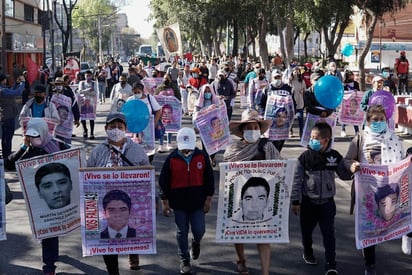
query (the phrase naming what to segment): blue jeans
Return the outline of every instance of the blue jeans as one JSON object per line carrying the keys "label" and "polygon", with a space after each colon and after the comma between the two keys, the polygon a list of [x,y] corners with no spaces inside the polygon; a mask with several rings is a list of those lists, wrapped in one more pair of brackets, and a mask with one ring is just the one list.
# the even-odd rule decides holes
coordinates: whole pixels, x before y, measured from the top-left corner
{"label": "blue jeans", "polygon": [[[359,126],[357,125],[352,126],[354,127],[355,134],[357,134],[359,131]],[[342,131],[345,131],[346,127],[346,125],[344,124],[342,124]]]}
{"label": "blue jeans", "polygon": [[303,118],[303,114],[304,110],[303,108],[301,109],[296,109],[297,119],[298,117],[299,131],[299,136],[302,137],[304,124]]}
{"label": "blue jeans", "polygon": [[44,265],[43,266],[43,270],[45,273],[48,272],[54,272],[56,267],[54,264],[58,259],[59,255],[58,251],[59,247],[59,242],[58,237],[53,237],[51,238],[43,239],[41,243],[42,245],[42,257]]}
{"label": "blue jeans", "polygon": [[171,145],[172,133],[166,133],[168,134],[163,135],[160,139],[159,137],[159,145],[163,145],[164,143],[164,139],[165,135],[167,135],[167,142],[168,146],[170,143]]}
{"label": "blue jeans", "polygon": [[105,96],[106,86],[105,82],[98,82],[99,92],[99,96],[98,94],[100,102],[103,102],[105,100]]}
{"label": "blue jeans", "polygon": [[200,242],[205,232],[205,215],[203,209],[199,209],[191,211],[184,210],[174,209],[174,213],[177,232],[176,231],[176,236],[178,248],[178,254],[181,261],[186,260],[190,260],[189,248],[188,247],[188,241],[189,225],[190,223],[193,238],[196,242]]}
{"label": "blue jeans", "polygon": [[1,142],[3,159],[7,159],[10,154],[11,154],[12,150],[12,140],[14,135],[15,129],[15,117],[1,121],[0,126],[1,124],[2,129],[2,133]]}

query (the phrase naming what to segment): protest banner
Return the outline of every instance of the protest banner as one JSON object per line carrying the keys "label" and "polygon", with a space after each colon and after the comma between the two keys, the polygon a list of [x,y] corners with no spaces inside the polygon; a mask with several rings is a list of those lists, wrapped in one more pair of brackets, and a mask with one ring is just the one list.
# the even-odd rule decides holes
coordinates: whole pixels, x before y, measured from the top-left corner
{"label": "protest banner", "polygon": [[199,131],[200,136],[202,140],[206,150],[209,155],[213,154],[221,150],[224,150],[228,145],[230,141],[229,122],[227,115],[226,105],[222,101],[218,104],[213,104],[208,107],[203,109],[196,113],[195,122],[196,127]]}
{"label": "protest banner", "polygon": [[56,127],[56,128],[55,132],[57,136],[70,139],[72,138],[73,123],[74,119],[73,114],[71,111],[72,105],[72,99],[69,97],[59,93],[53,93],[53,95],[51,98],[51,102],[55,104],[59,114],[60,118],[60,122]]}
{"label": "protest banner", "polygon": [[238,89],[240,90],[240,108],[247,108],[250,104],[250,98],[248,96],[247,89],[247,85],[245,85],[244,81],[240,81],[238,85]]}
{"label": "protest banner", "polygon": [[188,91],[188,111],[191,115],[193,113],[195,109],[195,105],[200,95],[198,90],[193,88],[189,89],[187,89]]}
{"label": "protest banner", "polygon": [[376,165],[361,164],[361,170],[355,174],[356,206],[355,227],[356,247],[360,249],[398,238],[412,231],[412,220],[411,211],[412,205],[410,200],[411,196],[411,184],[412,168],[410,159],[408,158],[398,163],[384,166]]}
{"label": "protest banner", "polygon": [[143,79],[141,81],[144,86],[144,91],[147,96],[149,94],[154,95],[157,87],[158,86],[164,81],[163,77],[152,77],[148,76],[150,77],[146,77]]}
{"label": "protest banner", "polygon": [[82,244],[83,256],[118,254],[156,254],[156,227],[155,204],[155,186],[154,182],[155,172],[152,166],[147,167],[127,167],[105,168],[82,168],[79,173],[80,183],[80,206],[82,230]]}
{"label": "protest banner", "polygon": [[293,178],[293,173],[296,160],[265,160],[261,161],[233,162],[220,163],[220,184],[217,217],[216,241],[222,243],[285,243],[289,242],[288,226],[289,214],[290,196]]}
{"label": "protest banner", "polygon": [[6,220],[5,213],[6,209],[5,205],[5,188],[6,186],[4,170],[4,163],[3,159],[0,159],[0,241],[2,240],[6,240]]}
{"label": "protest banner", "polygon": [[[56,120],[50,118],[44,117],[42,117],[46,122],[48,126],[48,132],[53,136],[55,136],[55,131],[56,127],[59,122]],[[20,121],[22,128],[23,135],[25,135],[25,134],[27,130],[27,125],[28,121],[33,117],[25,117],[20,120]],[[61,108],[60,109],[61,111]]]}
{"label": "protest banner", "polygon": [[345,91],[341,105],[339,120],[341,124],[352,125],[362,125],[364,118],[364,112],[360,107],[360,103],[363,97],[364,92],[354,91]]}
{"label": "protest banner", "polygon": [[154,124],[154,116],[150,114],[149,122],[143,131],[138,133],[132,133],[128,131],[126,132],[126,136],[130,137],[132,141],[139,144],[143,147],[146,154],[149,155],[153,155],[155,152],[155,145]]}
{"label": "protest banner", "polygon": [[[87,92],[83,92],[78,95],[78,103],[80,111],[80,119],[83,120],[94,120],[96,119],[97,97],[97,91],[91,90],[93,91]],[[95,84],[92,83],[88,83],[84,81],[82,81],[79,85],[85,86],[81,89],[88,89],[93,85]]]}
{"label": "protest banner", "polygon": [[331,126],[332,130],[332,135],[331,146],[333,145],[335,133],[336,120],[337,116],[336,113],[332,113],[331,115],[325,118],[322,118],[319,116],[308,113],[307,114],[306,121],[303,129],[303,133],[301,139],[301,146],[306,147],[307,147],[308,144],[310,139],[311,131],[314,125],[318,122],[325,122],[327,123]]}
{"label": "protest banner", "polygon": [[289,135],[289,131],[294,117],[294,107],[293,100],[291,96],[285,96],[274,94],[268,96],[264,115],[264,119],[268,119],[273,120],[272,124],[265,136],[269,138],[269,140],[284,140],[288,139]]}
{"label": "protest banner", "polygon": [[63,235],[77,229],[80,225],[79,200],[80,202],[78,171],[81,166],[84,162],[84,152],[79,148],[74,148],[66,150],[23,160],[16,161],[16,168],[19,178],[27,209],[33,236],[38,240]]}
{"label": "protest banner", "polygon": [[161,120],[165,128],[166,132],[173,133],[177,133],[181,127],[182,113],[182,107],[181,103],[177,98],[173,96],[155,95],[155,97],[158,102],[162,107],[162,113]]}

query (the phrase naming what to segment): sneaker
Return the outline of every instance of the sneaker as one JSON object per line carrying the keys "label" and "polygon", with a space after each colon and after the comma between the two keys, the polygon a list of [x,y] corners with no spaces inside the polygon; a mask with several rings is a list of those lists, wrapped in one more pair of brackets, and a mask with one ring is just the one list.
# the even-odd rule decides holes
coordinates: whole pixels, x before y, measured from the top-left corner
{"label": "sneaker", "polygon": [[245,260],[241,261],[237,261],[237,270],[240,275],[247,275],[249,274],[248,269],[246,266],[245,261]]}
{"label": "sneaker", "polygon": [[326,275],[337,275],[338,273],[339,272],[335,269],[328,269],[325,274]]}
{"label": "sneaker", "polygon": [[401,249],[403,253],[407,255],[411,255],[412,250],[411,246],[412,238],[407,236],[408,235],[404,235],[403,237],[402,235],[402,242]]}
{"label": "sneaker", "polygon": [[365,273],[363,274],[368,275],[374,275],[378,274],[376,272],[375,266],[373,265],[368,265],[370,266],[365,266]]}
{"label": "sneaker", "polygon": [[302,257],[306,264],[311,265],[317,265],[317,261],[313,254],[310,254],[304,253]]}
{"label": "sneaker", "polygon": [[173,146],[169,145],[168,144],[166,148],[168,152],[169,151],[170,151],[174,149]]}
{"label": "sneaker", "polygon": [[192,268],[189,260],[183,260],[180,264],[180,273],[183,274],[190,274],[192,272]]}
{"label": "sneaker", "polygon": [[139,264],[139,255],[135,254],[129,254],[129,266],[131,270],[138,270],[140,269]]}
{"label": "sneaker", "polygon": [[192,244],[190,252],[191,257],[193,260],[197,260],[199,258],[200,252],[200,242],[196,242],[195,240],[192,240]]}
{"label": "sneaker", "polygon": [[164,149],[164,145],[159,145],[158,149],[157,150],[158,153],[162,153],[166,152],[165,147]]}
{"label": "sneaker", "polygon": [[347,136],[345,131],[341,131],[341,137],[346,137]]}
{"label": "sneaker", "polygon": [[92,134],[89,139],[92,140],[96,139],[95,138],[94,134],[93,136]]}

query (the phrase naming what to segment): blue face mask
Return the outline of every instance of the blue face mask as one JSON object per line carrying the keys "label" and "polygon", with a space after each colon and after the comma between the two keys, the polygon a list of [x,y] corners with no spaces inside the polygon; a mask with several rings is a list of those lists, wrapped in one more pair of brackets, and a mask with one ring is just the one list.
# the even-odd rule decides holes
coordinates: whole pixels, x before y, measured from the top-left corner
{"label": "blue face mask", "polygon": [[369,126],[372,132],[379,134],[380,134],[386,131],[387,127],[387,123],[384,121],[372,121]]}
{"label": "blue face mask", "polygon": [[212,94],[210,93],[204,93],[204,98],[208,100],[210,100],[212,98]]}
{"label": "blue face mask", "polygon": [[310,138],[312,139],[309,140],[309,144],[308,144],[311,149],[315,151],[320,151],[322,146],[320,142],[320,140]]}
{"label": "blue face mask", "polygon": [[383,71],[382,74],[384,78],[387,78],[389,76],[389,72],[385,71]]}

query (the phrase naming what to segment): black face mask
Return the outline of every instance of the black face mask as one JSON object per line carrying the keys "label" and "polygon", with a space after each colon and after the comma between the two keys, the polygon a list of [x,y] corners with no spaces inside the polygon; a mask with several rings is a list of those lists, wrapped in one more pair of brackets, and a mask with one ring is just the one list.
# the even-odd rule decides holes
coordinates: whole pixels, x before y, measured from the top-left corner
{"label": "black face mask", "polygon": [[266,76],[259,76],[259,80],[263,80],[265,77]]}
{"label": "black face mask", "polygon": [[120,81],[120,82],[123,87],[126,83],[126,81]]}
{"label": "black face mask", "polygon": [[43,102],[45,97],[43,96],[34,96],[35,102],[40,104],[41,103]]}
{"label": "black face mask", "polygon": [[165,80],[165,83],[164,81],[165,85],[169,85],[170,83],[170,81],[169,80]]}

